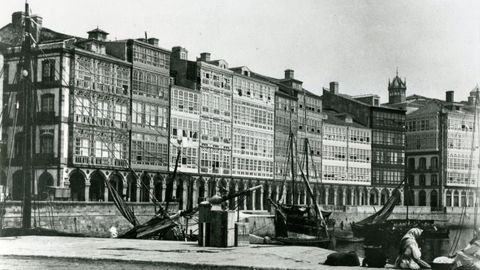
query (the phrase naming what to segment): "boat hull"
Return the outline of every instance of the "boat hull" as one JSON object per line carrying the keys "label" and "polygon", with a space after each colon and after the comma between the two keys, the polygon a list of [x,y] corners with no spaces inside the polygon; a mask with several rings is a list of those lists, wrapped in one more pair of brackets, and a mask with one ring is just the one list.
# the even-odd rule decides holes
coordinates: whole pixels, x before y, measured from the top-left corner
{"label": "boat hull", "polygon": [[314,246],[324,248],[328,248],[330,244],[331,240],[328,236],[325,227],[321,225],[318,219],[314,218],[309,211],[309,208],[305,206],[291,205],[283,205],[281,210],[275,210],[275,240],[285,245],[310,246]]}
{"label": "boat hull", "polygon": [[446,228],[437,228],[435,225],[433,220],[409,220],[408,222],[405,220],[388,220],[382,223],[370,224],[352,224],[352,232],[355,237],[364,237],[366,244],[375,245],[381,245],[387,243],[392,243],[399,242],[404,235],[412,228],[419,228],[424,230],[422,237],[430,239],[448,239],[449,235],[449,230]]}
{"label": "boat hull", "polygon": [[287,237],[277,237],[273,239],[284,245],[301,246],[311,246],[323,248],[327,249],[329,246],[331,241],[328,238],[324,239],[316,239],[318,238],[312,239],[295,238]]}

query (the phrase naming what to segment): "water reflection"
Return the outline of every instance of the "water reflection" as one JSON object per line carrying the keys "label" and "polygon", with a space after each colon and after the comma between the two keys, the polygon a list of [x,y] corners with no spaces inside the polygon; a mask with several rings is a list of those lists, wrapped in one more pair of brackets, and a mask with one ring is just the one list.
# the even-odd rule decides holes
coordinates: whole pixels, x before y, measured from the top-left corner
{"label": "water reflection", "polygon": [[[464,248],[470,241],[473,237],[473,229],[450,229],[449,239],[422,239],[420,243],[422,251],[422,257],[425,261],[430,262],[436,257],[443,256],[448,256],[456,237],[457,233],[460,233],[456,250]],[[364,246],[363,242],[357,243],[352,243],[336,242],[334,249],[338,251],[356,251],[360,257],[364,257]],[[393,263],[397,256],[398,252],[398,248],[399,243],[394,243],[396,244],[387,248],[387,255],[389,259],[389,263]]]}

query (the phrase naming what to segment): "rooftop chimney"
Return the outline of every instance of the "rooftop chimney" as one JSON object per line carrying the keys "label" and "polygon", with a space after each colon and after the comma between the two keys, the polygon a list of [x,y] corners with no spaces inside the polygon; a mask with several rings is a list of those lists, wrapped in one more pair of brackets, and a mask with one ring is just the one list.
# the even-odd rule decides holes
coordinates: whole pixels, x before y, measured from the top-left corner
{"label": "rooftop chimney", "polygon": [[106,41],[107,37],[109,33],[106,32],[102,30],[97,27],[97,28],[88,32],[88,39],[92,39],[100,41]]}
{"label": "rooftop chimney", "polygon": [[446,91],[446,102],[451,103],[455,102],[454,101],[454,91],[452,90],[448,90],[450,91]]}
{"label": "rooftop chimney", "polygon": [[22,28],[23,26],[23,22],[25,15],[23,11],[18,11],[13,13],[12,14],[12,23],[14,28]]}
{"label": "rooftop chimney", "polygon": [[176,46],[172,48],[172,52],[171,55],[172,59],[188,60],[188,51],[184,48],[180,46]]}
{"label": "rooftop chimney", "polygon": [[294,70],[290,69],[287,69],[283,72],[285,72],[285,74],[284,78],[287,79],[294,79]]}
{"label": "rooftop chimney", "polygon": [[200,60],[203,61],[207,62],[210,61],[210,56],[211,54],[207,52],[204,52],[200,54]]}
{"label": "rooftop chimney", "polygon": [[334,94],[338,94],[339,92],[339,83],[334,81],[332,82],[330,82],[330,92]]}
{"label": "rooftop chimney", "polygon": [[40,42],[40,35],[42,27],[43,19],[41,16],[37,15],[33,15],[32,18],[33,21],[32,26],[34,30],[34,35],[35,41]]}
{"label": "rooftop chimney", "polygon": [[159,39],[155,38],[148,38],[147,42],[151,45],[158,47],[159,43]]}

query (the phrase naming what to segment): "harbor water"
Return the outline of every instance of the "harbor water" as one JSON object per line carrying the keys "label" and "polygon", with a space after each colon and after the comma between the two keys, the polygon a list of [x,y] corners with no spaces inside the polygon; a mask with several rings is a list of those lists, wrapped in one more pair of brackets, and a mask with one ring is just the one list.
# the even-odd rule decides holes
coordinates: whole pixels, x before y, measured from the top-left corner
{"label": "harbor water", "polygon": [[[441,256],[447,256],[457,250],[462,249],[473,239],[473,229],[450,229],[449,238],[447,239],[421,239],[419,244],[421,248],[422,257],[425,261],[430,262],[435,258]],[[349,252],[347,251],[356,251],[360,257],[364,257],[364,242],[350,243],[335,241],[334,249],[337,251]],[[388,262],[393,264],[398,254],[399,243],[392,243],[392,245],[386,248],[386,254],[388,257]]]}

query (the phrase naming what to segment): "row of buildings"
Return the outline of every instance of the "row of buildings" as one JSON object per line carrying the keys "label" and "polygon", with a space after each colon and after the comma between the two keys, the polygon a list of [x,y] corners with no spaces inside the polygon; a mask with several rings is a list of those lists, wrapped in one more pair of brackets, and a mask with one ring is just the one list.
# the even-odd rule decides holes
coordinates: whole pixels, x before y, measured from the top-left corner
{"label": "row of buildings", "polygon": [[[389,104],[381,104],[377,95],[351,96],[339,93],[339,84],[333,81],[328,88],[307,91],[289,68],[281,79],[257,73],[244,66],[230,68],[225,60],[212,60],[210,53],[203,53],[194,60],[190,60],[186,48],[176,47],[169,50],[160,47],[156,38],[131,39],[108,41],[108,33],[98,28],[88,32],[87,39],[59,33],[42,26],[42,17],[31,16],[35,22],[34,77],[35,96],[33,169],[34,173],[33,193],[40,199],[52,191],[57,198],[79,201],[109,201],[111,197],[104,182],[111,184],[128,202],[177,201],[181,207],[193,206],[205,198],[220,193],[233,192],[257,185],[264,186],[245,200],[230,201],[230,209],[270,209],[270,200],[285,198],[287,202],[308,203],[312,200],[300,180],[292,185],[291,176],[307,172],[319,203],[330,205],[379,205],[385,202],[398,185],[407,177],[411,187],[402,197],[402,202],[416,205],[445,206],[470,205],[473,194],[467,191],[476,178],[466,178],[465,155],[471,149],[464,145],[465,139],[473,133],[472,124],[474,112],[470,103],[454,103],[452,99],[445,102],[416,96],[405,98],[406,84],[398,75],[388,84]],[[17,200],[23,197],[22,156],[23,121],[22,109],[21,46],[24,16],[23,12],[14,12],[11,23],[0,29],[0,47],[3,53],[2,78],[3,82],[2,139],[0,180],[4,196]],[[433,119],[434,103],[439,117]],[[174,180],[172,174],[176,167],[178,172]],[[468,124],[462,115],[469,115]],[[428,128],[424,127],[425,119],[429,121]],[[457,129],[459,124],[470,127]]]}

